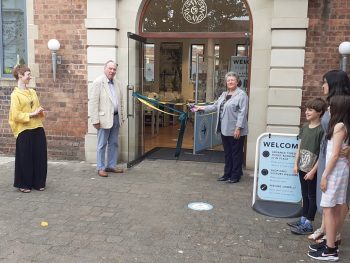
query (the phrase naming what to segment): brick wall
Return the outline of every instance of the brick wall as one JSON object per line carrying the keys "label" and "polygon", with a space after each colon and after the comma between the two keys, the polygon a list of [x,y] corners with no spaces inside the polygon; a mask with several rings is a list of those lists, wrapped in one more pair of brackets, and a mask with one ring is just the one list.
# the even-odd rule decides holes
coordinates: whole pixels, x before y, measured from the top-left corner
{"label": "brick wall", "polygon": [[[39,64],[40,77],[37,80],[37,89],[43,106],[47,112],[47,117],[45,123],[45,127],[48,143],[48,150],[50,158],[65,159],[84,159],[84,137],[87,131],[87,81],[86,30],[84,24],[87,8],[86,0],[63,0],[59,1],[53,0],[34,0],[34,24],[38,26],[39,36],[35,43],[35,62]],[[55,84],[52,77],[51,56],[47,48],[47,43],[50,38],[55,38],[59,40],[61,45],[58,55],[62,55],[62,64],[57,67],[58,68]]]}
{"label": "brick wall", "polygon": [[[334,69],[340,69],[340,62],[341,56],[339,55],[338,48],[339,44],[344,41],[350,41],[350,1],[346,0],[310,0],[308,9],[309,25],[307,32],[306,54],[304,71],[303,106],[309,98],[321,96],[324,97],[321,86],[322,84],[322,76],[328,71]],[[305,121],[304,113],[302,113],[302,122]]]}
{"label": "brick wall", "polygon": [[[48,153],[50,159],[65,159],[69,160],[84,159],[84,137],[87,131],[87,78],[86,31],[84,23],[86,17],[87,5],[86,0],[34,0],[34,24],[38,26],[38,38],[35,42],[35,63],[39,65],[39,76],[36,80],[36,88],[40,101],[46,112],[46,119],[44,123],[48,144]],[[52,73],[51,54],[47,47],[47,41],[52,38],[59,39],[61,47],[57,54],[62,56],[62,64],[57,66],[56,82],[53,82]],[[8,125],[1,125],[1,140],[0,144],[1,152],[5,154],[13,154],[15,141],[12,134]],[[2,87],[0,91],[1,101],[7,101],[1,103],[0,114],[5,110],[7,123],[8,104],[10,89]]]}
{"label": "brick wall", "polygon": [[10,96],[14,86],[15,86],[17,82],[15,81],[1,81],[0,79],[0,154],[6,154],[14,152],[15,145],[15,141],[10,127],[8,123],[8,112],[10,104]]}

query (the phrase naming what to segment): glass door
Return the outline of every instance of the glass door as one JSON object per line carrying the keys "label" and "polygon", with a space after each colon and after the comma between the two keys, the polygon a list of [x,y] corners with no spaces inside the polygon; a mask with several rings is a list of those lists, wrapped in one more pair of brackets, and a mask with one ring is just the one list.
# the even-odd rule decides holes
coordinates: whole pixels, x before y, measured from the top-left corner
{"label": "glass door", "polygon": [[[227,72],[227,67],[224,66],[225,70],[219,70],[219,46],[214,44],[212,40],[208,40],[210,47],[205,55],[197,55],[195,69],[196,67],[195,82],[195,90],[194,92],[195,104],[210,104],[216,100],[226,88],[224,81],[224,77]],[[222,144],[220,135],[216,134],[215,128],[216,126],[217,112],[207,113],[200,113],[196,112],[194,116],[194,142],[193,153],[195,154],[203,150],[212,149]]]}
{"label": "glass door", "polygon": [[207,61],[204,60],[204,56],[202,55],[197,55],[196,58],[196,63],[195,84],[195,91],[194,89],[195,96],[194,96],[196,104],[201,103],[205,103],[207,100],[207,96],[208,84],[207,77],[208,79],[207,70]]}
{"label": "glass door", "polygon": [[144,143],[143,106],[136,98],[132,96],[133,92],[143,93],[143,69],[144,65],[143,60],[144,56],[143,52],[146,39],[133,33],[128,32],[128,75],[127,98],[128,131],[128,167],[130,167],[142,160],[144,153]]}

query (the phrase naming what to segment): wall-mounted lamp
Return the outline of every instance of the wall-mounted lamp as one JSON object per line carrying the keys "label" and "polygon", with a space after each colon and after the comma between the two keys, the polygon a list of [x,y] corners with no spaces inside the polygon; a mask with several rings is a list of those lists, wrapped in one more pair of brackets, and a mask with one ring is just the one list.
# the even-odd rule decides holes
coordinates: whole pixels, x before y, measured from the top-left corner
{"label": "wall-mounted lamp", "polygon": [[50,39],[48,42],[48,48],[50,49],[52,56],[52,60],[53,78],[54,82],[56,79],[56,74],[57,64],[61,64],[61,56],[57,56],[57,51],[59,50],[60,46],[60,44],[58,40],[56,39]]}
{"label": "wall-mounted lamp", "polygon": [[342,42],[339,46],[339,52],[342,56],[341,63],[341,69],[346,72],[347,68],[347,65],[348,55],[350,55],[350,42]]}

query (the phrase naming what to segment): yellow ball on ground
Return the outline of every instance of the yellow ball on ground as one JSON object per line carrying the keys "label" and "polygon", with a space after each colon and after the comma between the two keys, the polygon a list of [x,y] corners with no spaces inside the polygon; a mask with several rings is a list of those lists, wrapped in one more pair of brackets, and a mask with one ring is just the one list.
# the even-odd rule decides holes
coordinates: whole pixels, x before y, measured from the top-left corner
{"label": "yellow ball on ground", "polygon": [[41,224],[42,227],[47,227],[48,226],[48,222],[44,221],[42,221]]}

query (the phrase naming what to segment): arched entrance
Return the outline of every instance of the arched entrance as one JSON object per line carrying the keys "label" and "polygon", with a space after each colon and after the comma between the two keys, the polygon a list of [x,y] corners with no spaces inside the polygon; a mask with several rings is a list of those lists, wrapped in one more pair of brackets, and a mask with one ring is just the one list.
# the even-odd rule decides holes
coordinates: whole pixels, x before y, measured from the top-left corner
{"label": "arched entrance", "polygon": [[[132,91],[138,91],[147,96],[156,98],[165,103],[185,110],[186,104],[193,102],[209,102],[215,100],[225,88],[224,76],[228,71],[241,69],[242,74],[247,74],[243,79],[241,87],[249,91],[248,78],[249,64],[244,62],[249,61],[252,27],[249,9],[245,1],[239,0],[205,0],[169,1],[165,4],[155,0],[148,0],[143,3],[139,18],[138,35],[129,33],[129,62],[128,111],[129,117],[128,130],[129,154],[128,159],[129,163],[137,159],[145,153],[155,147],[175,147],[178,130],[178,122],[170,116],[156,112],[132,100],[130,95]],[[188,125],[183,145],[184,148],[193,148],[193,139],[194,135],[193,126]]]}

